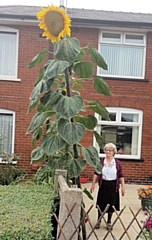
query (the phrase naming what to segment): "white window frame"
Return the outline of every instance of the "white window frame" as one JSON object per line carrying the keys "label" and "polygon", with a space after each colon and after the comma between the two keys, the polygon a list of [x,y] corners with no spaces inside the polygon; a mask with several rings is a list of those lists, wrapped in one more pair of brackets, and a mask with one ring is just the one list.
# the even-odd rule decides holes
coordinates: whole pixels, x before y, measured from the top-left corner
{"label": "white window frame", "polygon": [[[147,35],[144,33],[135,33],[127,31],[126,32],[116,31],[107,31],[101,30],[99,34],[99,42],[98,49],[100,53],[100,46],[103,45],[110,45],[108,46],[120,45],[126,47],[124,46],[141,47],[143,50],[143,61],[142,72],[142,76],[138,76],[122,75],[112,75],[104,73],[102,75],[100,72],[101,69],[98,67],[97,66],[97,71],[98,75],[100,75],[104,77],[111,77],[120,78],[143,79],[145,78],[145,74],[146,58],[146,49]],[[103,33],[109,33],[116,34],[120,34],[120,42],[102,42],[102,37]],[[137,44],[129,43],[125,43],[125,37],[126,35],[143,36],[143,44]],[[104,56],[101,57],[105,58],[104,57]],[[102,53],[100,54],[102,55]],[[107,64],[108,66],[108,63]]]}
{"label": "white window frame", "polygon": [[[116,158],[135,159],[140,159],[141,157],[141,152],[142,134],[142,128],[143,116],[143,112],[144,111],[130,108],[120,108],[108,107],[106,108],[109,113],[116,113],[116,121],[110,121],[100,120],[101,116],[99,114],[95,114],[95,118],[96,117],[98,121],[96,129],[96,130],[100,135],[100,131],[99,133],[100,127],[103,123],[103,125],[120,126],[137,126],[139,127],[138,138],[138,146],[137,155],[130,155],[124,154],[126,155],[120,154],[116,154],[115,156]],[[138,114],[139,118],[138,117],[138,122],[121,122],[121,114],[123,113],[134,114]],[[100,149],[96,140],[94,136],[93,143],[93,144],[99,152]],[[105,154],[99,153],[99,157],[105,157]]]}
{"label": "white window frame", "polygon": [[[15,153],[14,152],[14,147],[15,133],[15,112],[10,110],[4,109],[0,109],[0,114],[11,114],[13,118],[12,134],[12,150],[11,154]],[[3,162],[1,157],[0,159],[0,163],[5,163],[4,160]],[[16,161],[11,162],[14,164],[15,164],[18,162]]]}
{"label": "white window frame", "polygon": [[15,74],[13,75],[1,75],[0,73],[0,80],[16,81],[20,81],[20,79],[18,77],[18,59],[19,43],[19,30],[17,29],[8,27],[0,26],[0,32],[4,32],[8,33],[6,32],[10,33],[11,32],[16,34],[16,50],[15,65]]}

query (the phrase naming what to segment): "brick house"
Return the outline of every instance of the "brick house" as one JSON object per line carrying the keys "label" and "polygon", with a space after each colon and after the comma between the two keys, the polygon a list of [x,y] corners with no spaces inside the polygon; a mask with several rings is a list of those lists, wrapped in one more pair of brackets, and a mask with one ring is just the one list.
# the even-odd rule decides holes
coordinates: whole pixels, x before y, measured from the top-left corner
{"label": "brick house", "polygon": [[[116,157],[121,160],[127,182],[148,183],[152,182],[152,158],[151,154],[152,144],[152,130],[151,126],[152,112],[151,108],[152,98],[152,15],[148,14],[117,12],[96,10],[76,9],[68,9],[68,14],[72,21],[72,36],[78,38],[82,47],[92,43],[101,53],[108,65],[108,71],[97,68],[97,73],[102,76],[109,86],[112,93],[110,97],[100,96],[92,90],[89,84],[85,84],[85,91],[83,95],[86,99],[99,100],[106,107],[110,114],[111,121],[108,122],[96,115],[98,122],[97,130],[103,137],[104,143],[111,142],[116,143],[118,152]],[[24,169],[29,173],[34,172],[30,163],[30,154],[32,150],[32,146],[31,141],[32,135],[25,135],[34,113],[27,114],[27,110],[29,105],[29,97],[37,77],[38,66],[31,70],[27,68],[27,65],[39,51],[45,48],[49,50],[53,46],[41,36],[42,31],[38,27],[38,22],[36,18],[36,13],[41,9],[38,7],[24,6],[1,6],[0,9],[0,134],[5,136],[5,150],[20,155],[21,159],[17,162],[17,166]],[[99,149],[91,134],[88,132],[83,140],[83,146],[93,145],[97,147],[100,156],[103,157],[103,149]],[[92,177],[93,170],[91,167],[87,167],[84,173]]]}

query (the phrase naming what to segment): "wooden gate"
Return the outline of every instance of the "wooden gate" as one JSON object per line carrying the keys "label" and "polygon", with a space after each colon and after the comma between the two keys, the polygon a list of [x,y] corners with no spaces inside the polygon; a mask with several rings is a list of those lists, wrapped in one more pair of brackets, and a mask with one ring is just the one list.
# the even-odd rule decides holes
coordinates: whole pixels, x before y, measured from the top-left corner
{"label": "wooden gate", "polygon": [[[56,170],[55,181],[55,191],[57,191],[59,183],[60,189],[60,205],[59,218],[54,214],[58,226],[56,240],[85,240],[83,239],[92,240],[122,240],[120,239],[127,240],[136,240],[140,239],[149,240],[144,233],[144,229],[143,222],[141,222],[141,215],[143,211],[141,207],[137,212],[133,211],[131,207],[123,207],[118,213],[114,207],[114,215],[112,225],[113,230],[107,229],[106,226],[106,222],[105,215],[109,207],[108,204],[103,214],[99,209],[101,216],[101,225],[100,229],[96,229],[96,225],[98,224],[98,221],[94,222],[94,217],[92,218],[95,209],[98,209],[93,205],[90,206],[89,209],[84,208],[83,204],[81,207],[82,199],[82,190],[77,188],[76,189],[72,188],[70,189],[67,184],[65,179],[67,174],[65,170]],[[124,214],[126,209],[129,210],[129,218],[126,222],[126,214]],[[147,212],[150,218],[152,217],[152,213],[150,213],[147,208]]]}
{"label": "wooden gate", "polygon": [[[75,234],[79,235],[78,236],[78,240],[83,240],[82,233],[82,223],[85,223],[86,227],[86,239],[95,240],[122,240],[120,239],[127,240],[136,240],[140,239],[149,240],[146,236],[144,232],[144,228],[143,223],[139,220],[138,216],[142,211],[141,207],[136,213],[129,207],[129,210],[131,214],[131,219],[128,223],[127,225],[123,223],[123,214],[126,208],[125,206],[120,212],[117,212],[114,207],[115,213],[115,218],[112,224],[113,230],[107,230],[106,225],[105,212],[106,214],[107,208],[109,207],[108,204],[103,214],[99,208],[99,210],[101,214],[101,220],[102,220],[100,229],[95,229],[95,228],[98,223],[98,221],[95,223],[91,221],[91,212],[94,206],[95,205],[91,205],[89,209],[87,210],[82,206],[83,217],[81,219],[79,224],[75,226],[75,220],[72,216],[72,212],[75,207],[77,203],[74,203],[71,209],[69,209],[67,204],[65,204],[65,208],[69,211],[67,217],[62,225],[60,224],[59,220],[55,214],[56,222],[57,220],[59,230],[57,235],[56,240],[61,239],[66,240],[72,240]],[[68,239],[65,237],[65,233],[63,232],[63,228],[66,223],[68,219],[69,218],[70,218],[75,229],[71,234],[70,238]],[[148,213],[149,217],[152,216],[149,211]]]}

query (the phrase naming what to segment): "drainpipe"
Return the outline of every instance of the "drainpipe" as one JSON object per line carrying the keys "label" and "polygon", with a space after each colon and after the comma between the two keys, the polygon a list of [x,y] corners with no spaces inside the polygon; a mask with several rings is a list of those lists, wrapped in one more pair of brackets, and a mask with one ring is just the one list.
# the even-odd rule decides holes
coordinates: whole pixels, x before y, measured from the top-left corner
{"label": "drainpipe", "polygon": [[60,6],[64,6],[64,0],[60,0]]}
{"label": "drainpipe", "polygon": [[64,0],[60,0],[60,8],[67,9],[67,0],[66,0],[66,4],[65,5]]}

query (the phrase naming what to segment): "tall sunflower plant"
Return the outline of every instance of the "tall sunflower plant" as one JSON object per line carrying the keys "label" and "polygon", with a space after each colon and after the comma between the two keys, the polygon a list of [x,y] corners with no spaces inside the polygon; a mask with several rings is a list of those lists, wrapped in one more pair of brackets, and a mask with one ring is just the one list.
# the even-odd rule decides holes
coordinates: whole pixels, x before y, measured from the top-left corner
{"label": "tall sunflower plant", "polygon": [[[39,64],[45,63],[39,71],[37,80],[30,96],[30,102],[28,112],[29,114],[36,107],[36,112],[33,117],[27,131],[28,134],[33,133],[32,139],[32,143],[35,147],[31,154],[31,161],[35,162],[47,159],[47,164],[53,169],[66,169],[70,179],[77,179],[80,185],[80,175],[85,168],[87,164],[91,165],[99,174],[101,171],[101,167],[98,152],[94,146],[85,147],[80,143],[86,131],[91,131],[100,147],[102,147],[102,138],[96,130],[97,120],[95,116],[91,115],[87,115],[87,109],[91,109],[92,112],[101,115],[104,119],[109,120],[109,116],[108,112],[101,102],[83,99],[81,95],[84,89],[83,83],[91,81],[93,88],[100,94],[110,96],[111,94],[107,84],[103,80],[101,76],[94,76],[94,68],[96,65],[106,70],[107,65],[102,57],[94,47],[90,43],[85,47],[81,47],[78,38],[70,37],[71,31],[71,21],[64,9],[52,5],[47,8],[43,8],[37,13],[37,17],[40,22],[39,27],[44,30],[43,35],[49,41],[53,42],[53,47],[52,58],[45,62],[46,54],[51,55],[49,51],[45,49],[39,52],[28,65],[29,68],[32,68]],[[90,61],[85,61],[86,53],[90,57]]]}

